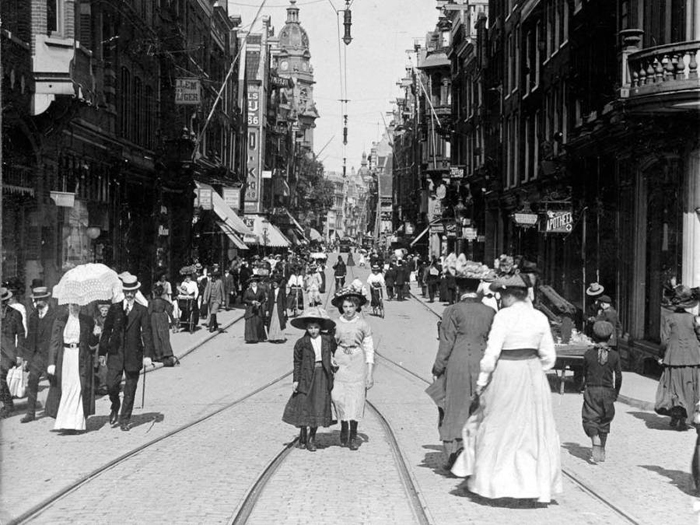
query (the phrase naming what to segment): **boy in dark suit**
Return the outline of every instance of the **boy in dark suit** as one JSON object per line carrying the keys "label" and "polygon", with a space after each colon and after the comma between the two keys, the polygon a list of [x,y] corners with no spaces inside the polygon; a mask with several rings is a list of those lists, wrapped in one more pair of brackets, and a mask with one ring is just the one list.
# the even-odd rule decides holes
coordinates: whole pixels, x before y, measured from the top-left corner
{"label": "boy in dark suit", "polygon": [[[135,276],[127,273],[121,275],[125,300],[112,305],[109,309],[100,340],[99,352],[101,364],[107,362],[107,381],[111,407],[109,422],[114,426],[118,421],[122,431],[129,431],[132,427],[131,418],[140,370],[144,366],[152,365],[152,358],[154,351],[150,319],[147,308],[135,301],[136,293],[141,285]],[[122,375],[126,377],[124,389],[123,404],[120,403],[119,391]]]}

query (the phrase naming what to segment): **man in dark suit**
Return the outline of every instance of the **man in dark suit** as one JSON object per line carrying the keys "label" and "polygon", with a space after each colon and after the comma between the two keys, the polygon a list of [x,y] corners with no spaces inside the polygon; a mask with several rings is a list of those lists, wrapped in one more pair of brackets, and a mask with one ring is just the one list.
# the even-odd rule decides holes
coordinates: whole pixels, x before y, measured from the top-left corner
{"label": "man in dark suit", "polygon": [[[128,273],[119,275],[122,282],[125,299],[111,306],[105,320],[99,347],[100,362],[107,362],[107,384],[111,403],[110,424],[114,426],[118,421],[122,431],[129,431],[132,426],[130,421],[141,367],[152,365],[152,358],[154,350],[150,320],[147,308],[135,301],[136,292],[141,286],[136,277]],[[124,389],[123,403],[119,414],[120,405],[119,388],[123,374],[126,378]]]}
{"label": "man in dark suit", "polygon": [[7,382],[7,376],[9,371],[15,364],[19,366],[23,365],[23,350],[25,338],[25,332],[21,314],[9,305],[9,300],[13,295],[11,291],[4,287],[0,287],[0,315],[2,319],[2,331],[0,339],[0,399],[3,403],[3,407],[0,413],[0,419],[8,417],[14,410],[13,400]]}
{"label": "man in dark suit", "polygon": [[28,318],[28,329],[25,347],[24,358],[29,370],[27,397],[27,411],[25,416],[21,419],[21,423],[26,423],[36,420],[35,416],[39,382],[42,375],[47,370],[50,344],[53,324],[56,316],[56,309],[52,307],[49,301],[51,295],[46,286],[39,286],[32,289],[31,297],[34,307]]}

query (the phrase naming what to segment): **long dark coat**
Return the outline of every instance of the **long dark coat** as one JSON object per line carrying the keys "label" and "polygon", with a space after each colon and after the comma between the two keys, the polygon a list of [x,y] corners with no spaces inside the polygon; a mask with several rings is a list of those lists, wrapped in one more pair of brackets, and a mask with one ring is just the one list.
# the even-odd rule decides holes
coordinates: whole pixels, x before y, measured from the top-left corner
{"label": "long dark coat", "polygon": [[[243,295],[243,301],[246,307],[244,318],[247,319],[257,316],[264,316],[266,305],[265,303],[267,298],[265,289],[259,284],[255,293],[250,286],[246,289]],[[258,307],[253,306],[253,301],[257,301],[262,304]]]}
{"label": "long dark coat", "polygon": [[[98,337],[93,333],[94,327],[94,318],[80,313],[79,318],[80,329],[79,348],[79,371],[84,414],[86,418],[95,413],[94,378],[94,359],[91,347],[97,344]],[[45,408],[47,413],[52,417],[56,417],[57,409],[60,404],[62,376],[62,368],[64,353],[64,341],[63,334],[68,318],[68,313],[56,317],[52,329],[51,341],[49,348],[48,365],[55,365],[55,383],[52,380]]]}
{"label": "long dark coat", "polygon": [[56,309],[49,305],[46,313],[43,319],[40,319],[38,311],[34,310],[28,317],[28,331],[25,343],[24,358],[28,363],[29,367],[34,369],[40,374],[45,372],[48,365],[49,353],[49,349],[52,335],[53,325],[57,315]]}
{"label": "long dark coat", "polygon": [[469,415],[469,400],[475,391],[482,357],[495,313],[493,309],[484,305],[476,298],[470,298],[461,301],[445,309],[440,330],[440,340],[438,352],[433,367],[433,374],[439,376],[446,373],[446,394],[444,416],[440,429],[441,441],[451,441],[462,437],[462,429]]}
{"label": "long dark coat", "polygon": [[127,318],[122,301],[111,305],[106,318],[99,347],[99,356],[107,355],[107,365],[110,370],[124,370],[128,372],[137,372],[141,370],[144,357],[154,358],[154,349],[150,317],[147,308],[135,302]]}
{"label": "long dark coat", "polygon": [[[293,363],[294,361],[293,381],[298,383],[297,391],[301,393],[308,393],[313,378],[315,363],[315,353],[312,345],[310,336],[306,334],[295,343]],[[334,338],[327,334],[321,334],[322,340],[322,366],[328,380],[329,393],[333,387],[333,372],[331,366],[331,357],[335,351],[336,346]]]}
{"label": "long dark coat", "polygon": [[283,331],[286,327],[286,316],[287,298],[285,288],[286,290],[286,285],[283,281],[280,285],[276,302],[274,295],[275,291],[271,288],[268,293],[268,297],[265,304],[267,324],[269,326],[271,317],[276,303],[277,307],[277,314],[279,319],[280,327]]}

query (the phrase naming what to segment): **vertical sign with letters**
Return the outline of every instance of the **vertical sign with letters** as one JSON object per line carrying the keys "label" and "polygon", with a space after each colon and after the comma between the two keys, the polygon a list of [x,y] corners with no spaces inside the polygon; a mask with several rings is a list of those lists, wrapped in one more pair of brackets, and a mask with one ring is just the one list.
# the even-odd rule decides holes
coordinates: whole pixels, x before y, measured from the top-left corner
{"label": "vertical sign with letters", "polygon": [[261,132],[260,125],[262,117],[262,111],[261,88],[258,84],[249,83],[247,87],[248,140],[247,151],[247,166],[246,189],[244,201],[244,213],[261,213],[261,177],[262,157]]}

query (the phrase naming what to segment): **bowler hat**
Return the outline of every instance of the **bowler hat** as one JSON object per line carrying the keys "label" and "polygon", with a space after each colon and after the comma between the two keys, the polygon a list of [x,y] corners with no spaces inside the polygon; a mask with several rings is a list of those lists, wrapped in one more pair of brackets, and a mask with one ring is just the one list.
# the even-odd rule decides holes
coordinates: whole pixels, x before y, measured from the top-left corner
{"label": "bowler hat", "polygon": [[590,296],[597,296],[603,293],[604,291],[604,287],[598,283],[596,282],[592,282],[586,291],[586,294]]}
{"label": "bowler hat", "polygon": [[47,298],[51,296],[51,294],[46,286],[39,286],[33,288],[30,297],[35,300],[39,299],[43,299]]}
{"label": "bowler hat", "polygon": [[5,301],[9,300],[13,295],[13,293],[8,289],[4,287],[0,287],[0,301],[4,302]]}
{"label": "bowler hat", "polygon": [[298,317],[291,320],[290,324],[296,328],[302,329],[306,329],[309,322],[317,322],[321,326],[321,330],[330,330],[335,327],[335,323],[324,309],[320,307],[313,307],[306,310]]}
{"label": "bowler hat", "polygon": [[129,272],[124,272],[120,274],[119,273],[119,277],[122,282],[122,287],[123,291],[134,291],[139,289],[141,285],[136,276],[133,275]]}

